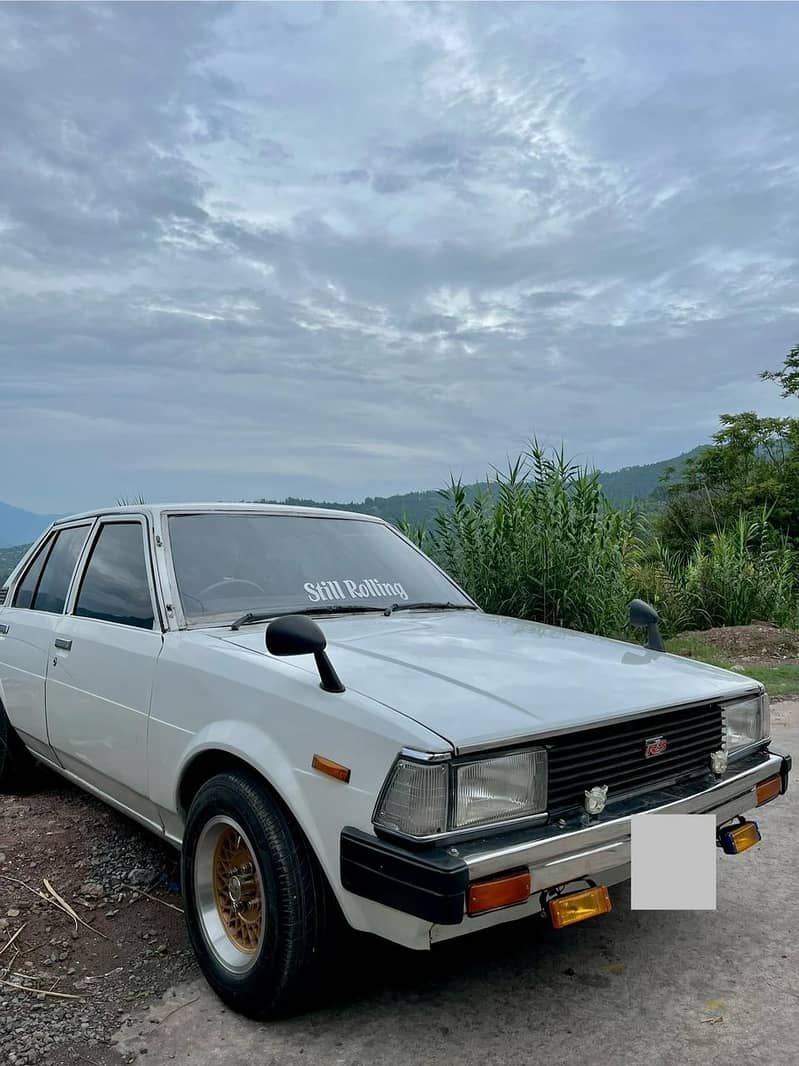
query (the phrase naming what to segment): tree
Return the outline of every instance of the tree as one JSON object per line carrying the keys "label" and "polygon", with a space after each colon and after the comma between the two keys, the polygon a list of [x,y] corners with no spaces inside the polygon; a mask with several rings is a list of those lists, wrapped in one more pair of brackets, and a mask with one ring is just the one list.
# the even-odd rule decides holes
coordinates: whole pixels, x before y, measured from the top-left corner
{"label": "tree", "polygon": [[[679,480],[669,488],[667,505],[658,522],[659,537],[673,549],[687,552],[698,538],[713,532],[742,513],[766,512],[771,526],[799,541],[799,418],[762,418],[752,411],[720,415],[721,428],[714,435],[712,444],[686,462]],[[785,397],[799,395],[799,348],[797,344],[788,354],[781,370],[763,372],[760,377],[780,383]]]}
{"label": "tree", "polygon": [[760,375],[762,379],[778,382],[782,387],[782,397],[799,394],[799,344],[793,347],[785,358],[783,366],[779,371],[763,371]]}

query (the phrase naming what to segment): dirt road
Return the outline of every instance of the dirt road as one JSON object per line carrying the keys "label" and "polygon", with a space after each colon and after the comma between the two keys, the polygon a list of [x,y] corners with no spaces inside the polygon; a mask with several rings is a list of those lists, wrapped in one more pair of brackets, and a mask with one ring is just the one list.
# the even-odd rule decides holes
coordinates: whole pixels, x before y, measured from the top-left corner
{"label": "dirt road", "polygon": [[[58,1048],[78,1040],[92,1059],[92,1049],[107,1043],[131,1010],[196,972],[184,933],[181,899],[177,892],[177,854],[171,849],[97,801],[48,774],[43,773],[38,790],[27,795],[0,798],[0,1047],[5,1061],[17,1065],[52,1061]],[[80,921],[76,921],[59,907],[54,892],[73,908]]]}

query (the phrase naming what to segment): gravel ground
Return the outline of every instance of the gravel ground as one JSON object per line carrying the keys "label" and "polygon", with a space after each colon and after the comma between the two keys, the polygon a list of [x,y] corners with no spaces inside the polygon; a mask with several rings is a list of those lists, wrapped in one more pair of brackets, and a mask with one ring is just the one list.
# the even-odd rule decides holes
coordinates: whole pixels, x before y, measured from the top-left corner
{"label": "gravel ground", "polygon": [[[15,1065],[49,1063],[62,1056],[64,1062],[99,1061],[92,1049],[103,1049],[132,1009],[162,994],[167,987],[197,973],[184,932],[176,851],[109,808],[50,774],[42,774],[39,789],[26,795],[0,796],[0,1062]],[[68,914],[36,893],[54,898],[45,885],[45,879],[86,925],[76,922]],[[85,1053],[80,1059],[69,1052],[78,1041]]]}

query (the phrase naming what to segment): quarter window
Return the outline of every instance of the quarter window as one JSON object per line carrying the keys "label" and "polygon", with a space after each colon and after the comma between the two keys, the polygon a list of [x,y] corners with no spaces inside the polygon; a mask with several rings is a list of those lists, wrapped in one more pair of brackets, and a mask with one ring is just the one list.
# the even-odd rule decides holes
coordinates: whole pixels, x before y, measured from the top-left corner
{"label": "quarter window", "polygon": [[30,608],[32,604],[37,585],[55,538],[50,537],[40,549],[29,566],[22,580],[17,588],[13,605],[18,608]]}
{"label": "quarter window", "polygon": [[93,547],[76,602],[75,615],[102,620],[148,629],[153,629],[154,618],[141,525],[137,522],[125,523],[110,523],[103,525]]}
{"label": "quarter window", "polygon": [[[54,613],[63,613],[69,587],[77,560],[85,542],[88,530],[88,525],[64,528],[58,532],[49,554],[43,549],[44,553],[47,557],[37,582],[31,590],[31,600],[30,605],[31,609]],[[17,598],[14,606],[23,606]],[[31,569],[38,566],[38,559]],[[24,587],[29,575],[25,575]]]}

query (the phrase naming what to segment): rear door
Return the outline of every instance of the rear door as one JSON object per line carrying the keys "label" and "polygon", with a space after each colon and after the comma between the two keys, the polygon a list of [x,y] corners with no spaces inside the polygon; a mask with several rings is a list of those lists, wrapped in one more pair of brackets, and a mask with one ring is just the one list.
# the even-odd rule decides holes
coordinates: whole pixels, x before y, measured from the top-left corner
{"label": "rear door", "polygon": [[52,760],[53,756],[47,737],[45,709],[45,678],[56,630],[67,601],[76,565],[91,527],[91,522],[84,522],[53,529],[34,554],[10,594],[11,599],[0,615],[0,680],[5,708],[12,725],[31,750]]}
{"label": "rear door", "polygon": [[157,813],[147,797],[146,743],[149,709],[155,665],[164,640],[154,592],[148,529],[142,517],[126,515],[100,520],[94,532],[81,573],[77,576],[67,611],[55,630],[46,689],[47,723],[50,742],[62,766],[146,820],[158,823]]}

